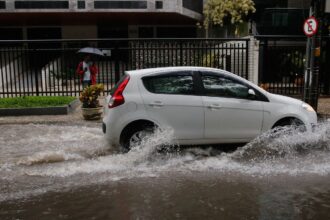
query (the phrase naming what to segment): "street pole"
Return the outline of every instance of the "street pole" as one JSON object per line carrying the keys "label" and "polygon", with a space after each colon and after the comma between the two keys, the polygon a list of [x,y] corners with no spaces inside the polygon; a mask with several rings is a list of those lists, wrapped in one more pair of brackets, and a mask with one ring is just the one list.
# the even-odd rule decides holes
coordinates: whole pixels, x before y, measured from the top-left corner
{"label": "street pole", "polygon": [[325,0],[313,0],[311,4],[310,11],[310,16],[314,16],[319,22],[319,26],[318,30],[316,34],[310,37],[308,37],[306,49],[306,63],[304,91],[304,101],[308,103],[316,110],[317,110],[319,94],[319,84],[320,62],[321,50],[322,38],[321,40],[322,33],[322,29],[323,21],[325,6]]}

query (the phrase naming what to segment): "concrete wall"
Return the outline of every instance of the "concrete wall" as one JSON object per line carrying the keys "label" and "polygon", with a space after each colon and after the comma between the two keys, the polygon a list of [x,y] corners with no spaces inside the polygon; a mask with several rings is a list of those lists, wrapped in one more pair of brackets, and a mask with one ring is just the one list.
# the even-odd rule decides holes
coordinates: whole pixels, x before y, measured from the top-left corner
{"label": "concrete wall", "polygon": [[257,85],[259,84],[259,41],[253,37],[249,37],[250,40],[249,45],[249,74],[248,72],[249,77],[248,78],[249,80]]}
{"label": "concrete wall", "polygon": [[330,0],[326,0],[326,10],[325,8],[326,13],[330,13]]}

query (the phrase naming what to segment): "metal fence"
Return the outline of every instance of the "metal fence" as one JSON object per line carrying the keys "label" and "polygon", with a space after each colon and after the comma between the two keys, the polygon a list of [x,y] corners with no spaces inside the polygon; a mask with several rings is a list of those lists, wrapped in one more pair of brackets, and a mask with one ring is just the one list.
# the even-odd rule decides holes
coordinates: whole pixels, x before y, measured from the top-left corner
{"label": "metal fence", "polygon": [[269,92],[302,97],[303,94],[304,82],[305,56],[306,52],[306,37],[302,36],[260,36],[256,38],[260,41],[259,64],[259,81]]}
{"label": "metal fence", "polygon": [[224,69],[248,79],[249,63],[249,39],[103,39],[101,40],[51,40],[29,41],[0,41],[0,97],[29,96],[33,95],[38,96],[78,96],[82,88],[79,77],[75,72],[77,65],[82,58],[77,52],[80,48],[88,46],[93,47],[97,47],[105,53],[105,57],[97,57],[96,62],[99,72],[97,79],[98,83],[103,83],[105,86],[105,93],[108,93],[126,70],[168,66],[206,66]]}

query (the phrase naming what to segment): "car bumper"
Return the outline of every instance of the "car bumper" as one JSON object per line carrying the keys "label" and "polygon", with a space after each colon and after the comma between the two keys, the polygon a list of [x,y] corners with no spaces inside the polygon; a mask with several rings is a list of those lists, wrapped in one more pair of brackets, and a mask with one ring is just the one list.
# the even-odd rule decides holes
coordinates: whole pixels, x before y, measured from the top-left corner
{"label": "car bumper", "polygon": [[102,130],[105,135],[106,133],[106,124],[104,123],[102,123]]}
{"label": "car bumper", "polygon": [[104,134],[104,136],[109,145],[113,147],[116,147],[120,145],[119,140],[120,139],[115,137],[118,137],[118,134],[116,134],[116,131],[114,127],[114,123],[113,121],[103,120],[102,125],[102,130]]}

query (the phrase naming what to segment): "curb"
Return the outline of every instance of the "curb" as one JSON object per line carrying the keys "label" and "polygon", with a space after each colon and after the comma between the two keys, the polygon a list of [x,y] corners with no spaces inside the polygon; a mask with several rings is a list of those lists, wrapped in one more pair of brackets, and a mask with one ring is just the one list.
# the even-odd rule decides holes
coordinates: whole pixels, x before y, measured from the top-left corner
{"label": "curb", "polygon": [[80,103],[78,99],[77,99],[65,106],[51,107],[45,107],[25,108],[10,108],[0,109],[0,116],[19,116],[38,115],[66,115],[72,112],[78,107]]}

